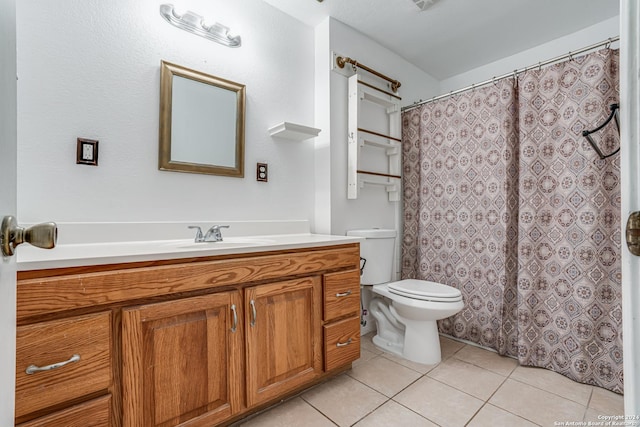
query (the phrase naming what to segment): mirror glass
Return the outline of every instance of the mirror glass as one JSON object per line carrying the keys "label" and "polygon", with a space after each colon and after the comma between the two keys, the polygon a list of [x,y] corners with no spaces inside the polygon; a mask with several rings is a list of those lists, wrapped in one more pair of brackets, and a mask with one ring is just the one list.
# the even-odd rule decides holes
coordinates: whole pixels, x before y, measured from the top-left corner
{"label": "mirror glass", "polygon": [[243,85],[163,61],[161,68],[160,145],[159,168],[163,170],[243,177],[244,155],[244,120],[245,86]]}

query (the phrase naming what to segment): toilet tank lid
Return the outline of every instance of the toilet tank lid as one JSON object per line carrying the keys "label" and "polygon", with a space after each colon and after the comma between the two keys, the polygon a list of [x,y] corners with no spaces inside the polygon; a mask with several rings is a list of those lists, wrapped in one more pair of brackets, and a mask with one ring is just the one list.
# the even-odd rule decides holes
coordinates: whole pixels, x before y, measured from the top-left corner
{"label": "toilet tank lid", "polygon": [[370,229],[366,229],[348,230],[346,234],[349,236],[353,236],[369,238],[375,239],[376,238],[391,238],[396,237],[396,230],[392,229],[385,229],[374,228]]}

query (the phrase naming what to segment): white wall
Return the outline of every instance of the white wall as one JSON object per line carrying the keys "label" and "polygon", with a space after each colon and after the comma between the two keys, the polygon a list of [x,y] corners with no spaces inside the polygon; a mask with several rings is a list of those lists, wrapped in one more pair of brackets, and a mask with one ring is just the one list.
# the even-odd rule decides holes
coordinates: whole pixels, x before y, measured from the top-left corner
{"label": "white wall", "polygon": [[[212,22],[217,20],[242,36],[243,46],[236,49],[225,47],[171,26],[159,15],[160,0],[22,0],[17,2],[18,86],[18,213],[22,222],[55,221],[161,221],[195,220],[312,219],[314,200],[314,149],[311,140],[302,143],[274,140],[266,130],[275,124],[286,121],[314,126],[314,78],[313,29],[259,0],[227,1],[175,0],[177,12],[192,10]],[[158,171],[159,72],[161,59],[247,85],[245,179]],[[75,165],[76,137],[100,140],[99,167]],[[269,183],[258,183],[255,178],[256,162],[268,162]]]}
{"label": "white wall", "polygon": [[313,230],[318,233],[331,234],[332,181],[331,148],[332,135],[331,130],[331,100],[330,96],[331,78],[331,72],[330,19],[326,19],[315,28],[314,52],[315,58],[315,77],[314,81],[315,93],[315,120],[316,126],[323,130],[315,140],[315,161],[314,165],[315,183],[315,213]]}
{"label": "white wall", "polygon": [[[344,234],[348,229],[377,227],[384,228],[398,228],[400,202],[389,202],[387,193],[380,187],[366,187],[362,190],[359,199],[347,200],[347,109],[348,103],[347,78],[336,72],[330,72],[330,93],[331,153],[330,157],[331,181],[331,231],[335,234]],[[352,58],[390,77],[400,81],[402,85],[398,94],[403,97],[402,106],[412,102],[408,95],[422,94],[426,97],[436,95],[439,87],[438,81],[403,59],[398,55],[337,20],[330,19],[330,50]]]}
{"label": "white wall", "polygon": [[[455,90],[505,74],[517,69],[521,69],[535,64],[602,41],[620,34],[619,17],[614,17],[569,35],[524,51],[466,72],[441,81],[440,92],[442,94]],[[612,46],[617,47],[618,43]]]}

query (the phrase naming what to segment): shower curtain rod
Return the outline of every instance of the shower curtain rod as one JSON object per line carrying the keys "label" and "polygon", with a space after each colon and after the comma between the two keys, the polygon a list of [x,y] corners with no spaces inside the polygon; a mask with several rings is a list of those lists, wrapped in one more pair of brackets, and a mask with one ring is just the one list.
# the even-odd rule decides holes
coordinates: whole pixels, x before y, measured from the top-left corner
{"label": "shower curtain rod", "polygon": [[521,69],[517,69],[511,72],[475,84],[431,98],[425,101],[421,100],[403,108],[400,110],[403,112],[416,108],[422,105],[455,95],[467,91],[491,84],[503,79],[514,76],[532,69],[537,68],[558,62],[564,60],[600,47],[605,45],[609,45],[619,40],[619,36],[615,36],[603,41],[557,57],[544,61],[538,63]]}

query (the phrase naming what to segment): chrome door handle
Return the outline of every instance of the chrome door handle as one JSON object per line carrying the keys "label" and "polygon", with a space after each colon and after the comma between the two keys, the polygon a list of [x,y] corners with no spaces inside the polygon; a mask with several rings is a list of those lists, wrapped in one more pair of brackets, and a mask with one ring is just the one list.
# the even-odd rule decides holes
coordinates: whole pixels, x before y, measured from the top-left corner
{"label": "chrome door handle", "polygon": [[350,290],[347,291],[342,293],[336,293],[335,297],[343,297],[348,296],[352,294],[352,291]]}
{"label": "chrome door handle", "polygon": [[52,364],[47,366],[39,367],[35,365],[31,365],[26,368],[25,373],[29,375],[39,372],[43,371],[47,371],[60,368],[70,363],[76,362],[80,360],[80,355],[74,354],[71,358],[65,361]]}
{"label": "chrome door handle", "polygon": [[256,319],[257,315],[254,299],[250,300],[251,314],[252,314],[250,322],[250,324],[253,328],[256,324]]}
{"label": "chrome door handle", "polygon": [[343,347],[347,346],[352,343],[352,339],[350,337],[346,342],[342,343],[338,342],[337,344],[336,342],[336,347]]}
{"label": "chrome door handle", "polygon": [[16,247],[25,242],[41,248],[48,249],[54,248],[57,240],[57,225],[53,222],[38,224],[28,228],[19,227],[14,216],[5,216],[0,227],[0,243],[3,255],[7,257],[14,255]]}
{"label": "chrome door handle", "polygon": [[235,304],[232,304],[230,308],[233,316],[233,321],[231,329],[231,332],[236,332],[237,328],[237,325],[238,321],[236,308]]}

